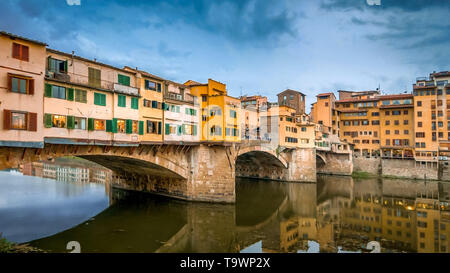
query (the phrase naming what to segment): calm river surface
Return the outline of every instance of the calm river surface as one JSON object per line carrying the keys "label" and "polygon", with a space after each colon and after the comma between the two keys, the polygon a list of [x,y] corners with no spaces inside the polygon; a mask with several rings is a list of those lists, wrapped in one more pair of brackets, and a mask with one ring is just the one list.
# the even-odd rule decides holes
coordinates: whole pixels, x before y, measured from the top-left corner
{"label": "calm river surface", "polygon": [[449,252],[450,230],[450,184],[446,182],[422,182],[392,179],[354,179],[350,177],[334,176],[319,177],[317,184],[287,183],[236,179],[236,204],[230,205],[185,202],[151,195],[112,190],[104,184],[66,182],[8,172],[0,172],[0,232],[10,241],[25,242],[50,252],[70,252],[66,248],[68,241],[79,241],[82,252],[333,252],[365,252],[369,241],[380,242],[382,252]]}

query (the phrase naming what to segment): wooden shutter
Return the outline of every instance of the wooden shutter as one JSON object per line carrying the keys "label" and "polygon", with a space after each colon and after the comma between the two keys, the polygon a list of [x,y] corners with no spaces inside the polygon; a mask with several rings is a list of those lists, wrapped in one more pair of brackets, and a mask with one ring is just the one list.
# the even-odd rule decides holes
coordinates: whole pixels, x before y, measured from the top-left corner
{"label": "wooden shutter", "polygon": [[11,127],[11,111],[9,110],[4,109],[4,120],[3,127],[5,130],[9,130]]}
{"label": "wooden shutter", "polygon": [[12,78],[13,78],[12,76],[8,74],[7,78],[8,82],[8,90],[6,90],[11,92],[12,90]]}
{"label": "wooden shutter", "polygon": [[144,133],[144,121],[139,121],[139,135],[143,135]]}
{"label": "wooden shutter", "polygon": [[12,53],[12,57],[18,59],[20,59],[20,45],[16,43],[13,43]]}
{"label": "wooden shutter", "polygon": [[94,119],[92,118],[88,118],[88,129],[89,131],[93,131],[94,129]]}
{"label": "wooden shutter", "polygon": [[126,120],[126,132],[127,134],[131,134],[132,132],[132,124],[133,124],[132,120],[128,120],[130,119]]}
{"label": "wooden shutter", "polygon": [[112,132],[112,120],[106,120],[106,132]]}
{"label": "wooden shutter", "polygon": [[45,97],[52,97],[52,85],[48,84],[45,84],[45,94],[44,92]]}
{"label": "wooden shutter", "polygon": [[73,116],[67,116],[67,129],[74,129],[75,125],[75,117]]}
{"label": "wooden shutter", "polygon": [[29,79],[28,82],[28,94],[33,95],[34,95],[34,87],[35,89],[34,83],[34,79]]}
{"label": "wooden shutter", "polygon": [[67,74],[68,70],[68,61],[66,61],[68,60],[64,61],[64,69]]}
{"label": "wooden shutter", "polygon": [[21,60],[26,61],[28,62],[29,60],[29,47],[27,46],[21,45],[21,52],[22,50],[21,54],[22,52]]}
{"label": "wooden shutter", "polygon": [[157,132],[160,136],[161,134],[161,132],[162,122],[158,122],[158,132]]}
{"label": "wooden shutter", "polygon": [[118,125],[117,118],[113,118],[112,121],[112,133],[117,133],[118,131]]}
{"label": "wooden shutter", "polygon": [[27,125],[28,131],[37,131],[37,113],[28,113],[28,127]]}
{"label": "wooden shutter", "polygon": [[51,128],[52,126],[52,115],[50,114],[45,114],[44,117],[44,126],[47,128]]}
{"label": "wooden shutter", "polygon": [[73,88],[69,88],[67,89],[68,93],[67,100],[72,101],[74,100],[74,90]]}
{"label": "wooden shutter", "polygon": [[197,134],[197,125],[193,125],[193,135],[196,136]]}
{"label": "wooden shutter", "polygon": [[169,124],[165,124],[165,135],[170,135],[170,125]]}

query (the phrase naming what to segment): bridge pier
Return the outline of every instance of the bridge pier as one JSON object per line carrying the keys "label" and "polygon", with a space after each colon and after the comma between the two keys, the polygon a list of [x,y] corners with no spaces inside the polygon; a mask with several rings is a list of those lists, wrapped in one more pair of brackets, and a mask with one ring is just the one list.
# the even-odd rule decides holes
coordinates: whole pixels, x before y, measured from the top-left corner
{"label": "bridge pier", "polygon": [[301,149],[291,149],[287,154],[289,164],[288,169],[286,180],[294,182],[316,182],[316,148],[303,148]]}

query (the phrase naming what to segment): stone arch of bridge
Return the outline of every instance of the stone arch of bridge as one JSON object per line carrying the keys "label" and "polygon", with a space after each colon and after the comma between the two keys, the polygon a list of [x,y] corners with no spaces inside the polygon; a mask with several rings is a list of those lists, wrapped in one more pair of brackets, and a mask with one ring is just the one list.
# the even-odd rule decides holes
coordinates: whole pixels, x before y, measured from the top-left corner
{"label": "stone arch of bridge", "polygon": [[270,148],[266,148],[263,146],[251,146],[247,147],[244,147],[240,149],[237,155],[236,161],[244,159],[248,159],[253,157],[256,158],[268,160],[266,163],[270,163],[274,165],[279,167],[283,167],[287,169],[289,165],[288,164],[287,160],[280,155],[277,155],[275,151],[268,149]]}

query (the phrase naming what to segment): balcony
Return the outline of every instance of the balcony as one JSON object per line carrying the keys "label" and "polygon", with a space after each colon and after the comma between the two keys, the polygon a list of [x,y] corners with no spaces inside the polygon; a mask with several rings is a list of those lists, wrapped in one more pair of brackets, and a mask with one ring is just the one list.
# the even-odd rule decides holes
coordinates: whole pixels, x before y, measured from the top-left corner
{"label": "balcony", "polygon": [[195,104],[197,104],[197,98],[193,96],[185,94],[181,94],[173,92],[164,92],[164,99],[168,99],[173,100],[190,103]]}
{"label": "balcony", "polygon": [[47,71],[46,72],[46,77],[50,79],[54,79],[59,81],[70,82],[70,76],[68,74],[59,72]]}
{"label": "balcony", "polygon": [[118,83],[114,83],[114,85],[113,87],[115,92],[121,93],[123,94],[135,96],[139,96],[139,91],[137,88],[124,85]]}

